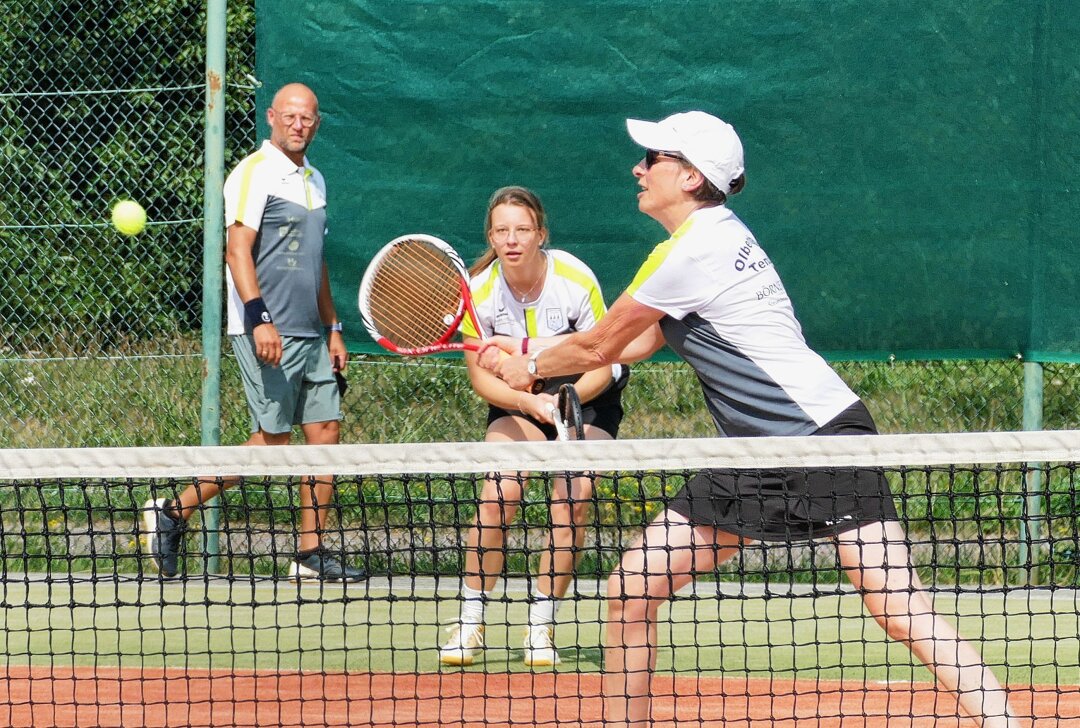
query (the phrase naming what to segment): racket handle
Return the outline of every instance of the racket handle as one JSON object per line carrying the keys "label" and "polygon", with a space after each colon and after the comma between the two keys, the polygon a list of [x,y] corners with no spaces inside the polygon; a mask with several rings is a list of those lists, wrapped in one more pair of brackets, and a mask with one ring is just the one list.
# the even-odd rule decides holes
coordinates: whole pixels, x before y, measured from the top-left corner
{"label": "racket handle", "polygon": [[549,404],[547,410],[551,418],[556,429],[559,440],[565,441],[569,441],[569,433],[557,407],[553,404]]}

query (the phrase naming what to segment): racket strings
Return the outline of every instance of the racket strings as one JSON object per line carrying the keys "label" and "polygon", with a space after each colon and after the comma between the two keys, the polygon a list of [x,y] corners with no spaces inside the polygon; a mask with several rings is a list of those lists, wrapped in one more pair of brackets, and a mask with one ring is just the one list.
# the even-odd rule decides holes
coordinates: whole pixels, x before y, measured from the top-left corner
{"label": "racket strings", "polygon": [[462,305],[461,284],[461,273],[445,253],[421,240],[406,240],[393,247],[382,260],[373,278],[368,300],[369,312],[373,323],[379,332],[397,346],[405,348],[421,347],[439,342],[449,335]]}

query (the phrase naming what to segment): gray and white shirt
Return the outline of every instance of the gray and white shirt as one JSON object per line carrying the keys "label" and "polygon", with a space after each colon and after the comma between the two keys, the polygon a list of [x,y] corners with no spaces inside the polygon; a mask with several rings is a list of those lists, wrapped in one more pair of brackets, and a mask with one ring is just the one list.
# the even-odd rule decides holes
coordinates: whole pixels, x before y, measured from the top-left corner
{"label": "gray and white shirt", "polygon": [[[225,226],[238,222],[258,232],[253,252],[257,277],[262,297],[280,335],[310,338],[322,336],[322,324],[318,309],[318,294],[323,272],[323,247],[326,228],[326,191],[322,175],[304,159],[304,166],[298,167],[267,140],[260,149],[242,160],[230,174],[224,184]],[[231,273],[227,271],[228,293],[228,335],[238,335],[251,331],[245,327],[243,303],[238,295]]]}
{"label": "gray and white shirt", "polygon": [[747,227],[725,206],[697,209],[668,239],[656,247],[641,267],[626,292],[636,301],[666,313],[660,323],[667,344],[696,370],[717,429],[726,436],[790,436],[811,434],[859,399],[827,363],[807,345],[780,276]]}

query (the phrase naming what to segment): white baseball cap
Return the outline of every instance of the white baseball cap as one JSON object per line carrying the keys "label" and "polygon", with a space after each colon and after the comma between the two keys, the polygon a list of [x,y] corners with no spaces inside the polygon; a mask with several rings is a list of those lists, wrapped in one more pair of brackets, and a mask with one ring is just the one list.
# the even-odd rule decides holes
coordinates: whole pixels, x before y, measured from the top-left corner
{"label": "white baseball cap", "polygon": [[629,134],[636,143],[648,149],[680,153],[722,192],[728,193],[732,182],[744,173],[744,157],[742,143],[733,127],[720,119],[702,111],[689,111],[668,116],[657,123],[629,118],[626,123]]}

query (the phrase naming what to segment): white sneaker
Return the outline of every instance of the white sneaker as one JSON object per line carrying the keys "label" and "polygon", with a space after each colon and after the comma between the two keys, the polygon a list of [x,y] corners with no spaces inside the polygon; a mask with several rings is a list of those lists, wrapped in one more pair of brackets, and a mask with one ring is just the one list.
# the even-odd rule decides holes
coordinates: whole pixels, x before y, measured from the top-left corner
{"label": "white sneaker", "polygon": [[467,666],[473,663],[476,652],[484,649],[484,625],[466,625],[460,624],[447,629],[451,634],[447,643],[440,649],[440,662],[446,665]]}
{"label": "white sneaker", "polygon": [[542,626],[540,627],[531,627],[527,630],[524,646],[524,664],[531,666],[552,666],[559,665],[561,661],[553,642],[553,626]]}

